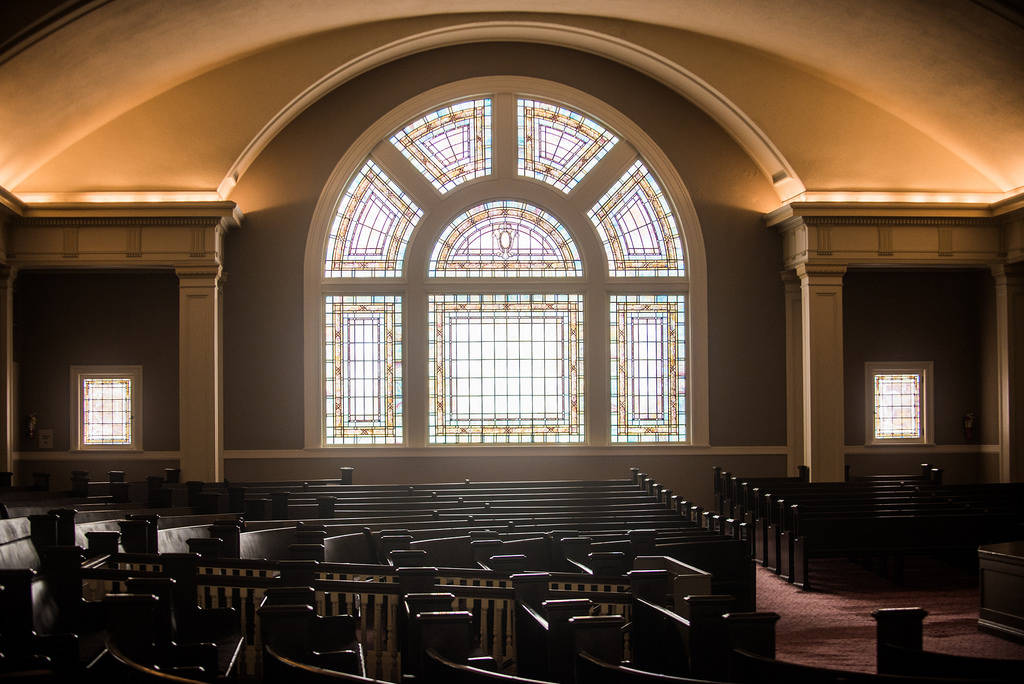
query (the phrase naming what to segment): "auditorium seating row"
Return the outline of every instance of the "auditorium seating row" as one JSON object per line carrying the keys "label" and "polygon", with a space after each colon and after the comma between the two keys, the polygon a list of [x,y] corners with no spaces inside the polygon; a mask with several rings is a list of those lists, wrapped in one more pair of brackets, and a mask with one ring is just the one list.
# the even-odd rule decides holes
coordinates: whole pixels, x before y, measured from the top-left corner
{"label": "auditorium seating row", "polygon": [[22,513],[0,522],[0,673],[35,681],[89,678],[136,681],[420,681],[424,682],[781,681],[795,676],[772,674],[787,665],[774,660],[774,613],[756,613],[750,522],[716,520],[636,469],[624,480],[356,485],[349,467],[334,480],[232,483],[180,483],[177,471],[131,483],[118,470],[99,483],[76,471],[70,492],[49,493],[44,485],[0,492],[7,514]]}

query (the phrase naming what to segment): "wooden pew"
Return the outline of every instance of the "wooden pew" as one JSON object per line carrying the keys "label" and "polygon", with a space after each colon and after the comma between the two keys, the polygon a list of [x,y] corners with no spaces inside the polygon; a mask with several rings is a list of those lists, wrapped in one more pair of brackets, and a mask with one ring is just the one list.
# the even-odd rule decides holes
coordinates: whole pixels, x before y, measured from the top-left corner
{"label": "wooden pew", "polygon": [[288,657],[278,652],[270,645],[266,645],[263,649],[262,671],[264,675],[264,681],[275,682],[287,682],[291,684],[330,684],[336,682],[350,682],[368,684],[385,684],[385,681],[335,671],[303,663]]}
{"label": "wooden pew", "polygon": [[472,642],[472,615],[464,611],[426,612],[417,614],[413,626],[417,633],[415,638],[421,649],[417,680],[429,684],[486,684],[494,682],[545,684],[541,680],[500,673],[494,669],[496,664],[488,658],[473,655]]}
{"label": "wooden pew", "polygon": [[132,684],[203,684],[205,680],[190,678],[148,667],[134,661],[118,648],[116,644],[110,643],[107,647],[107,656],[101,664],[91,670],[92,675],[97,678],[103,677],[110,681],[123,681]]}
{"label": "wooden pew", "polygon": [[922,623],[928,612],[919,608],[892,608],[874,610],[872,616],[876,621],[877,669],[879,674],[892,675],[909,675],[994,680],[1009,682],[1019,682],[1024,676],[1024,660],[1001,659],[963,656],[924,651],[922,647]]}

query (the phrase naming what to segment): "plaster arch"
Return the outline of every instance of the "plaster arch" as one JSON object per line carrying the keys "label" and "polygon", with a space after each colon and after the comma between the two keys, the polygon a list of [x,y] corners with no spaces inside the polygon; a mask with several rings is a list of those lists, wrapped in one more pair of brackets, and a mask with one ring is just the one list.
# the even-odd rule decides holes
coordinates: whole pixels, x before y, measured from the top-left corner
{"label": "plaster arch", "polygon": [[433,29],[380,46],[337,67],[299,94],[271,119],[247,145],[229,169],[217,189],[221,197],[228,198],[234,186],[262,151],[287,125],[318,100],[343,83],[386,63],[414,54],[437,48],[470,43],[509,41],[546,44],[574,49],[600,56],[627,66],[662,83],[694,104],[711,117],[743,148],[772,184],[781,202],[805,192],[804,184],[780,150],[750,117],[721,92],[689,70],[651,50],[616,36],[590,29],[536,21],[483,21]]}

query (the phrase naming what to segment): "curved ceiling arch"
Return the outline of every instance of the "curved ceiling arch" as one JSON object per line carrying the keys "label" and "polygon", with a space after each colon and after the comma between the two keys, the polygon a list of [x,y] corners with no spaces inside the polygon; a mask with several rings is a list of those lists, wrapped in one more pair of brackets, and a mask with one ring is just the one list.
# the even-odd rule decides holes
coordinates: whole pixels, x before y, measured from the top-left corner
{"label": "curved ceiling arch", "polygon": [[[408,35],[486,21],[525,21],[558,27],[563,36],[588,29],[612,40],[599,47],[614,52],[616,41],[651,51],[654,71],[623,62],[666,83],[656,70],[680,65],[724,97],[757,126],[745,147],[777,148],[811,194],[843,192],[950,196],[1015,194],[1024,188],[1024,18],[998,10],[1005,0],[831,0],[827,3],[786,0],[650,0],[642,3],[600,0],[436,0],[427,11],[419,0],[379,0],[373,3],[338,3],[333,0],[188,0],[164,4],[151,0],[83,0],[61,4],[90,10],[18,35],[0,46],[0,128],[8,134],[0,146],[0,186],[29,202],[93,200],[86,195],[182,196],[189,192],[216,197],[215,187],[258,131],[301,91],[337,65]],[[224,113],[230,103],[258,90],[258,110],[237,116]],[[260,64],[275,72],[269,84],[247,69]],[[209,87],[243,74],[223,95]],[[342,32],[349,32],[338,50],[326,46]],[[174,138],[201,133],[180,148]],[[615,54],[579,47],[622,63]]]}
{"label": "curved ceiling arch", "polygon": [[692,102],[715,120],[747,152],[773,185],[782,202],[804,192],[805,188],[796,172],[779,149],[748,115],[727,97],[694,73],[648,49],[615,36],[584,28],[535,21],[489,21],[445,27],[425,32],[383,45],[341,65],[307,88],[272,118],[248,144],[233,164],[218,187],[219,194],[226,198],[235,184],[270,141],[301,113],[336,87],[357,76],[383,64],[431,49],[467,43],[499,41],[533,42],[577,49],[621,63],[659,81]]}

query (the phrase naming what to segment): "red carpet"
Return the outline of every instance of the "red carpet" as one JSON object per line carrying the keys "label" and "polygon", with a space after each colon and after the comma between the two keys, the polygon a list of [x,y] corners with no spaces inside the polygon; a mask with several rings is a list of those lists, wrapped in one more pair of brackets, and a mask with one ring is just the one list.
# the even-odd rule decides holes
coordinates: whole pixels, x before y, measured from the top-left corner
{"label": "red carpet", "polygon": [[803,591],[761,567],[757,567],[757,610],[777,612],[781,617],[777,625],[777,659],[821,667],[875,672],[875,624],[870,615],[875,608],[918,606],[929,612],[924,622],[923,637],[924,649],[945,653],[986,657],[1024,659],[1024,645],[977,631],[979,596],[977,579],[963,570],[933,559],[907,558],[903,587],[859,565],[845,560],[820,560],[811,565],[811,578],[815,583],[813,591]]}

